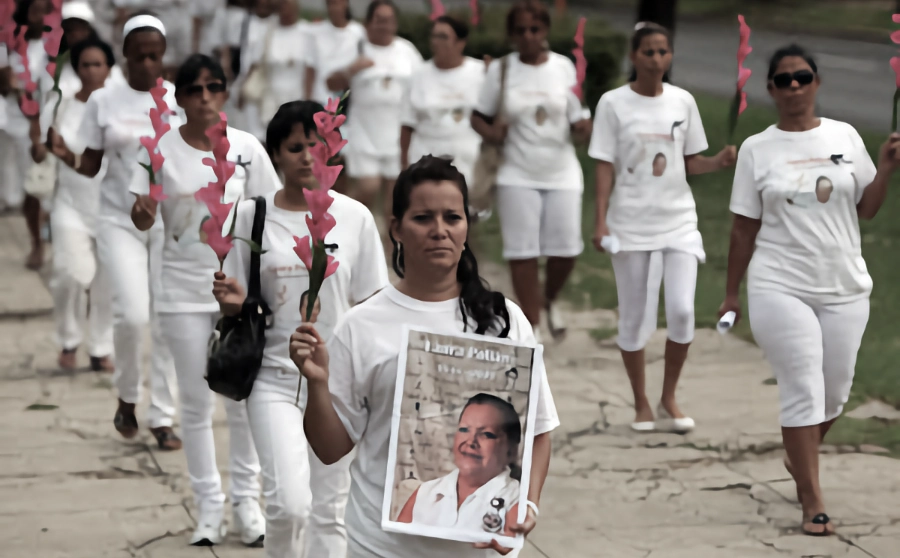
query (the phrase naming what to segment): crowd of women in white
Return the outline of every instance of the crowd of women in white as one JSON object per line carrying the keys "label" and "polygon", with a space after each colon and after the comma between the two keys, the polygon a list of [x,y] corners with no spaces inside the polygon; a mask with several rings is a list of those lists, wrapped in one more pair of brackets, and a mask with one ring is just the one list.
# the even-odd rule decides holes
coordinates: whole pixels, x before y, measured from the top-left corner
{"label": "crowd of women in white", "polygon": [[[4,167],[2,204],[21,206],[27,155],[38,163],[58,159],[53,197],[24,203],[34,246],[28,266],[41,267],[40,206],[50,210],[59,365],[73,369],[89,300],[89,353],[94,370],[112,370],[119,397],[114,426],[125,437],[137,436],[143,331],[152,326],[150,430],[163,450],[183,447],[172,427],[176,378],[184,449],[199,517],[190,544],[216,545],[225,539],[225,498],[216,461],[211,418],[215,400],[204,379],[208,342],[220,313],[236,314],[246,296],[252,255],[247,244],[237,242],[221,270],[199,227],[209,213],[192,195],[216,176],[201,160],[213,154],[206,130],[228,112],[229,160],[237,163],[223,201],[234,202],[235,237],[249,238],[257,212],[265,211],[260,274],[261,295],[273,312],[261,370],[247,404],[227,401],[233,525],[246,545],[265,545],[267,556],[454,557],[510,552],[494,544],[471,546],[384,532],[380,524],[401,324],[474,331],[538,343],[542,314],[554,339],[566,333],[555,302],[583,248],[581,219],[584,178],[573,144],[586,141],[596,165],[595,247],[610,253],[619,297],[619,348],[634,391],[636,430],[690,431],[695,423],[675,403],[676,386],[694,335],[694,298],[698,265],[706,259],[687,176],[736,166],[731,208],[735,215],[723,312],[740,312],[739,288],[747,268],[751,327],[778,379],[787,466],[797,483],[805,533],[833,533],[818,486],[818,445],[847,400],[873,288],[861,255],[858,218],[873,218],[885,198],[888,179],[900,164],[900,136],[889,137],[875,166],[853,127],[814,115],[818,75],[814,60],[796,45],[778,51],[772,59],[766,82],[780,114],[778,124],[711,157],[695,99],[666,79],[673,54],[669,33],[658,25],[639,24],[630,43],[630,82],[603,95],[593,116],[572,91],[577,76],[571,60],[548,49],[549,12],[537,0],[522,0],[510,9],[505,28],[516,52],[487,64],[464,56],[468,26],[448,16],[436,19],[431,30],[432,59],[426,62],[412,44],[397,36],[397,10],[390,0],[371,1],[362,26],[351,19],[347,0],[327,0],[327,21],[302,22],[296,0],[256,0],[250,7],[196,2],[194,35],[178,16],[179,2],[113,1],[122,15],[121,43],[126,69],[118,71],[113,50],[92,28],[97,18],[87,2],[63,4],[65,39],[71,47],[58,113],[43,69],[42,22],[49,0],[19,0],[15,23],[28,29],[30,70],[43,91],[41,118],[28,120],[18,108],[20,59],[11,52],[1,83],[7,94],[0,118]],[[293,237],[307,235],[305,189],[316,188],[309,151],[316,141],[314,115],[326,100],[352,90],[344,157],[352,188],[332,193],[337,226],[327,237],[340,266],[320,295],[316,324],[300,324],[307,272],[293,252]],[[497,294],[484,289],[467,237],[474,201],[486,187],[475,173],[481,141],[504,145],[494,196],[518,305],[494,305]],[[165,161],[158,180],[168,198],[156,203],[139,162],[139,137],[151,134],[152,87],[169,70],[165,86],[171,129],[158,144]],[[512,530],[526,534],[533,529],[550,455],[549,433],[560,423],[546,382],[539,403],[527,521]],[[644,390],[644,351],[663,282],[668,330],[663,394],[655,412]],[[383,215],[392,246],[397,285],[390,285],[377,220]],[[546,284],[539,280],[539,259],[546,258]],[[217,59],[193,53],[197,48],[215,52]],[[160,16],[129,10],[152,7]]]}

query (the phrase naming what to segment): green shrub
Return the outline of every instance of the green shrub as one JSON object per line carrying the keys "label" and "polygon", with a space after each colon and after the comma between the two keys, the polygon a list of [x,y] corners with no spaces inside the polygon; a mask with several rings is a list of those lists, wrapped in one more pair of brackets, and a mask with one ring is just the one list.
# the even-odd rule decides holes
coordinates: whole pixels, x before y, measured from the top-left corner
{"label": "green shrub", "polygon": [[[626,36],[613,30],[601,22],[589,20],[586,27],[584,53],[588,63],[587,75],[584,85],[587,106],[593,109],[603,93],[618,85],[622,67],[622,61],[626,51]],[[480,59],[486,56],[498,58],[509,53],[511,49],[506,34],[505,26],[506,10],[493,8],[485,10],[479,25],[471,30],[467,45],[466,55]],[[399,35],[413,43],[426,59],[430,58],[429,38],[431,23],[427,14],[401,13],[399,23]],[[573,39],[577,21],[571,18],[553,22],[549,39],[550,50],[573,59],[572,51],[575,47]],[[450,13],[464,21],[470,20],[468,12]]]}

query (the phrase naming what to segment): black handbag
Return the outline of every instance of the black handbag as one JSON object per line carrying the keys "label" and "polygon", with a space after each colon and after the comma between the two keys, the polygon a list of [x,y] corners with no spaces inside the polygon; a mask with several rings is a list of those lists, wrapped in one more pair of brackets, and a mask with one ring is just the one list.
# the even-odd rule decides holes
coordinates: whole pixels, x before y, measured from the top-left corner
{"label": "black handbag", "polygon": [[[260,273],[260,253],[252,250],[247,296],[239,313],[234,316],[223,316],[218,322],[209,343],[206,379],[211,390],[232,400],[241,401],[249,397],[261,366],[266,342],[265,331],[270,325],[272,312],[261,296]],[[257,197],[251,237],[256,246],[261,247],[266,214],[266,203],[264,197]]]}

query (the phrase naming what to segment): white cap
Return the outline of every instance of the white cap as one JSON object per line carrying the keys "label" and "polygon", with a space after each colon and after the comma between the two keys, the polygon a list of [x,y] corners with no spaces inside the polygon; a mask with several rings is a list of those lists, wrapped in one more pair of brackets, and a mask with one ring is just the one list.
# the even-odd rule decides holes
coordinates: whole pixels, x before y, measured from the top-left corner
{"label": "white cap", "polygon": [[124,25],[122,34],[123,38],[128,36],[134,30],[146,27],[152,28],[157,30],[164,36],[166,36],[165,28],[162,22],[156,17],[149,15],[137,15],[128,20]]}
{"label": "white cap", "polygon": [[65,2],[62,6],[61,12],[62,20],[71,19],[79,19],[92,24],[95,22],[95,15],[90,5],[86,2],[77,0]]}

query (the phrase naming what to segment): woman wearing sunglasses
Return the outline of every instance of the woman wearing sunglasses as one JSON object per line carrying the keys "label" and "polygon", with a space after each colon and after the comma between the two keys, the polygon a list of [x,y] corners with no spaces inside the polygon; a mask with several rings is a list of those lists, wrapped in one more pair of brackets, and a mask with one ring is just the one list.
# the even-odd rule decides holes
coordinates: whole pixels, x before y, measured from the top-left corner
{"label": "woman wearing sunglasses", "polygon": [[[889,180],[900,165],[900,135],[893,133],[881,147],[877,166],[873,163],[859,134],[849,124],[815,116],[815,101],[820,82],[815,61],[801,48],[794,45],[778,50],[771,59],[768,74],[768,90],[778,110],[778,123],[744,141],[738,156],[730,207],[734,216],[729,257],[726,296],[719,313],[734,312],[740,317],[739,289],[744,276],[748,275],[748,309],[751,328],[777,379],[781,405],[780,418],[786,454],[785,466],[796,482],[798,499],[802,506],[802,528],[805,534],[818,536],[834,534],[834,527],[825,511],[818,476],[819,444],[844,408],[850,392],[857,355],[869,316],[869,296],[873,285],[861,253],[859,219],[873,219],[885,199]],[[827,196],[821,194],[826,181],[831,189]]]}
{"label": "woman wearing sunglasses", "polygon": [[[130,190],[136,197],[132,211],[133,224],[141,231],[150,230],[160,209],[165,231],[162,261],[161,294],[155,304],[165,338],[174,358],[179,387],[184,445],[192,487],[199,512],[198,525],[190,541],[194,545],[210,545],[222,542],[225,532],[223,520],[225,499],[217,466],[212,424],[216,398],[205,380],[208,341],[219,317],[219,304],[208,288],[220,264],[213,250],[205,244],[201,226],[210,214],[205,205],[194,197],[195,192],[216,180],[215,171],[203,161],[214,158],[213,147],[205,132],[220,121],[219,115],[228,97],[225,73],[219,64],[206,55],[194,54],[179,68],[175,82],[175,100],[185,113],[186,123],[165,133],[158,145],[165,162],[155,178],[168,198],[158,203],[149,197],[149,176],[143,169],[135,173]],[[248,422],[246,403],[225,399],[230,437],[231,500],[234,505],[234,524],[244,545],[258,545],[265,534],[264,522],[259,505],[260,487],[258,480],[260,467]],[[234,175],[226,182],[224,204],[280,190],[281,183],[261,143],[249,133],[228,127],[226,133],[230,145],[226,160],[235,163]],[[229,232],[231,219],[227,218],[224,233]]]}
{"label": "woman wearing sunglasses", "polygon": [[[702,155],[708,145],[697,105],[690,92],[666,83],[673,56],[669,31],[653,23],[640,23],[632,36],[630,57],[634,69],[629,83],[605,94],[598,104],[589,155],[597,161],[596,180],[597,193],[594,244],[599,251],[610,251],[618,297],[619,324],[617,341],[634,395],[636,419],[631,426],[636,432],[653,430],[685,432],[694,429],[694,421],[680,412],[675,396],[677,384],[694,335],[694,301],[698,266],[705,258],[696,209],[686,175],[718,171],[735,163],[735,147],[726,147],[712,158]],[[664,281],[668,336],[665,351],[665,375],[662,396],[654,414],[645,391],[645,347],[653,330],[645,328],[649,311],[655,324],[661,276]],[[662,271],[653,273],[651,263],[662,260]]]}
{"label": "woman wearing sunglasses", "polygon": [[[472,127],[485,141],[504,144],[503,161],[497,173],[497,204],[503,241],[503,256],[509,263],[516,297],[538,337],[542,309],[547,310],[549,327],[554,339],[565,334],[565,326],[554,303],[574,268],[576,258],[583,250],[581,223],[584,178],[573,143],[573,137],[587,138],[591,130],[590,111],[583,108],[571,88],[577,83],[575,65],[563,55],[550,51],[547,39],[551,23],[550,15],[545,5],[537,0],[523,0],[515,4],[507,14],[506,33],[515,46],[513,53],[490,65],[471,119]],[[539,260],[546,257],[546,282],[542,290],[539,275]],[[505,83],[501,80],[504,65],[507,70]],[[498,115],[501,98],[504,102]]]}

